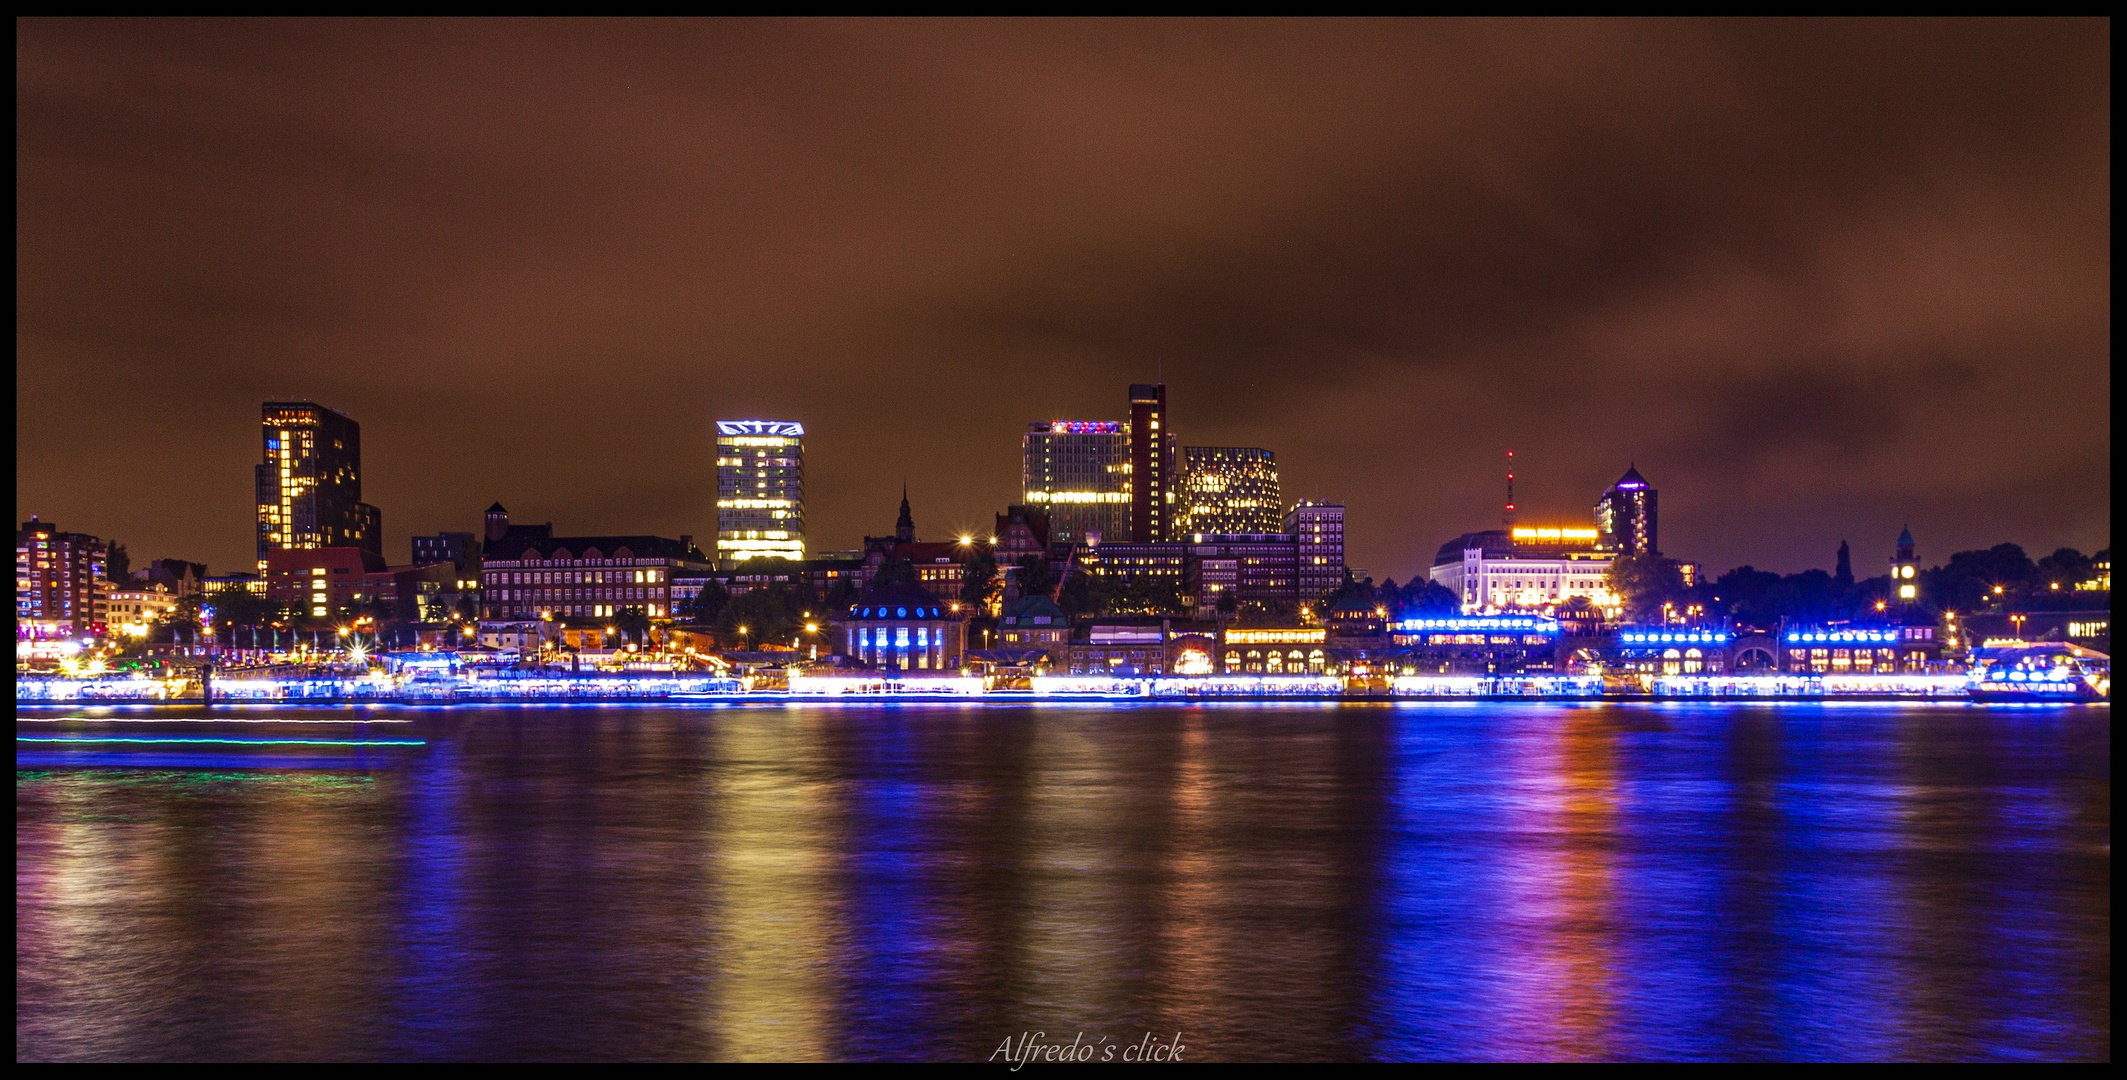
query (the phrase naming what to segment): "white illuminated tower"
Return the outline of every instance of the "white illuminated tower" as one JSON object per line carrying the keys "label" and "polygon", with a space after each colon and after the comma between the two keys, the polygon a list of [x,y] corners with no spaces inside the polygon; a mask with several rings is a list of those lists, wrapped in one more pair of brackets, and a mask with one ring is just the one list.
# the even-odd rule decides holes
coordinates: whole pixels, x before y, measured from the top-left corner
{"label": "white illuminated tower", "polygon": [[716,458],[718,467],[716,558],[728,563],[763,557],[804,559],[802,424],[794,422],[755,420],[719,420]]}
{"label": "white illuminated tower", "polygon": [[1918,573],[1915,542],[1908,526],[1902,528],[1890,566],[1895,596],[1901,605],[1909,605],[1917,602]]}

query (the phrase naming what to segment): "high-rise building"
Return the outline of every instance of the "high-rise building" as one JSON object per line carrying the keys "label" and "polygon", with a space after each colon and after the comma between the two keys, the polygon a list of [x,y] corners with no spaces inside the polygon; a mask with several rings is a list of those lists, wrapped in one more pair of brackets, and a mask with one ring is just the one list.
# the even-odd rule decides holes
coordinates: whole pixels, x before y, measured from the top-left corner
{"label": "high-rise building", "polygon": [[805,556],[803,501],[803,425],[795,422],[754,420],[718,421],[717,458],[718,469],[716,557],[730,564],[763,556],[799,560]]}
{"label": "high-rise building", "polygon": [[1601,547],[1614,554],[1623,555],[1659,554],[1657,503],[1657,492],[1638,474],[1635,465],[1606,492],[1594,507],[1594,519]]}
{"label": "high-rise building", "polygon": [[1023,504],[1047,513],[1052,538],[1057,542],[1082,543],[1092,536],[1107,541],[1130,540],[1130,441],[1121,422],[1056,420],[1029,424],[1023,439]]}
{"label": "high-rise building", "polygon": [[1174,485],[1176,490],[1173,530],[1179,536],[1216,533],[1225,534],[1281,532],[1279,480],[1274,454],[1269,450],[1250,447],[1184,447]]}
{"label": "high-rise building", "polygon": [[1341,504],[1302,501],[1285,512],[1281,532],[1294,535],[1297,545],[1299,594],[1305,600],[1319,599],[1342,586],[1346,572],[1344,537],[1345,506]]}
{"label": "high-rise building", "polygon": [[111,585],[105,581],[107,544],[98,537],[58,531],[55,525],[33,517],[17,531],[18,640],[44,638],[81,638],[95,634],[106,620],[100,606]]}
{"label": "high-rise building", "polygon": [[257,513],[257,566],[263,575],[270,553],[280,550],[325,547],[353,547],[382,556],[381,511],[361,500],[360,424],[337,411],[306,401],[266,402],[262,405],[264,460],[255,470]]}
{"label": "high-rise building", "polygon": [[1133,384],[1130,388],[1130,519],[1131,539],[1135,542],[1157,542],[1170,539],[1172,450],[1174,441],[1166,423],[1166,397],[1164,383],[1154,384]]}

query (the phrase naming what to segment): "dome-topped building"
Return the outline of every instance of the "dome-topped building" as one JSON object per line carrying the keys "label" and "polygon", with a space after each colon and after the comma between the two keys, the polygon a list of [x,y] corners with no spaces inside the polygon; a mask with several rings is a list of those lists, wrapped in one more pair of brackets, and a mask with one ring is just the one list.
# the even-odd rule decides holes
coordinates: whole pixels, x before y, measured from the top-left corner
{"label": "dome-topped building", "polygon": [[965,648],[965,621],[960,614],[921,585],[904,581],[877,585],[867,589],[847,611],[841,625],[844,654],[866,665],[888,670],[911,671],[957,671]]}

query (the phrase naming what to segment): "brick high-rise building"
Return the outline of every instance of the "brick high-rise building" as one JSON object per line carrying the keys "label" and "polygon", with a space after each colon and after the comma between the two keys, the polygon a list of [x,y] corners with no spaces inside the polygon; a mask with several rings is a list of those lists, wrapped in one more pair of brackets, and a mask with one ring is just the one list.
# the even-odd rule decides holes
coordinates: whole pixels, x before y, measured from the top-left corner
{"label": "brick high-rise building", "polygon": [[1130,537],[1133,542],[1156,542],[1170,539],[1172,490],[1171,475],[1174,442],[1167,420],[1165,384],[1153,384],[1133,384],[1130,388]]}
{"label": "brick high-rise building", "polygon": [[1343,504],[1307,502],[1303,501],[1285,512],[1281,531],[1294,536],[1297,545],[1298,591],[1303,600],[1316,600],[1341,587],[1346,575],[1345,548],[1345,508]]}

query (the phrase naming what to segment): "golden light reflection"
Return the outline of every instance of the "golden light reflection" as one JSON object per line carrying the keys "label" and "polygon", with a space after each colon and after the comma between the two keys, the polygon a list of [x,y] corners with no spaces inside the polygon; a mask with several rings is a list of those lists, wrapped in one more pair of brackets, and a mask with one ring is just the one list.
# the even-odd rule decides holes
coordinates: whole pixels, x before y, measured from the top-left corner
{"label": "golden light reflection", "polygon": [[1612,861],[1617,831],[1615,734],[1603,713],[1576,713],[1562,730],[1560,762],[1563,798],[1559,813],[1567,843],[1561,852],[1560,895],[1563,920],[1552,940],[1553,968],[1561,973],[1563,990],[1558,1029],[1562,1052],[1581,1058],[1608,1058],[1615,1019],[1615,922],[1612,899],[1617,879]]}
{"label": "golden light reflection", "polygon": [[1165,1002],[1176,1024],[1214,1015],[1221,988],[1219,954],[1222,943],[1215,931],[1218,899],[1216,867],[1208,852],[1213,850],[1214,790],[1207,756],[1210,752],[1201,711],[1187,717],[1179,739],[1179,765],[1172,792],[1173,818],[1172,854],[1167,861],[1166,912],[1157,937],[1163,955]]}
{"label": "golden light reflection", "polygon": [[834,917],[840,837],[835,791],[829,782],[804,773],[801,765],[819,756],[818,715],[795,711],[787,715],[755,714],[744,721],[719,725],[719,759],[730,763],[728,778],[711,797],[719,810],[711,831],[710,862],[721,909],[704,915],[714,926],[716,976],[707,1015],[721,1057],[731,1060],[825,1060],[833,1054],[824,1020],[833,1014],[839,985],[834,963],[841,928]]}
{"label": "golden light reflection", "polygon": [[1507,878],[1508,919],[1523,926],[1522,948],[1512,951],[1501,977],[1500,1019],[1516,1030],[1516,1037],[1543,1046],[1542,1057],[1608,1059],[1615,1025],[1615,924],[1611,898],[1616,876],[1611,862],[1617,825],[1615,748],[1606,710],[1576,710],[1564,715],[1553,738],[1533,742],[1523,763],[1529,795],[1522,802],[1515,827],[1533,838],[1523,862]]}
{"label": "golden light reflection", "polygon": [[1142,965],[1143,957],[1132,955],[1127,937],[1111,932],[1132,917],[1118,875],[1104,871],[1128,858],[1122,844],[1126,804],[1112,796],[1118,784],[1113,765],[1101,756],[1112,747],[1073,724],[1046,722],[1039,728],[1029,757],[1035,765],[1029,784],[1029,833],[1023,951],[1016,963],[1024,979],[1027,1016],[1051,1030],[1095,1029],[1125,1006],[1123,974]]}

